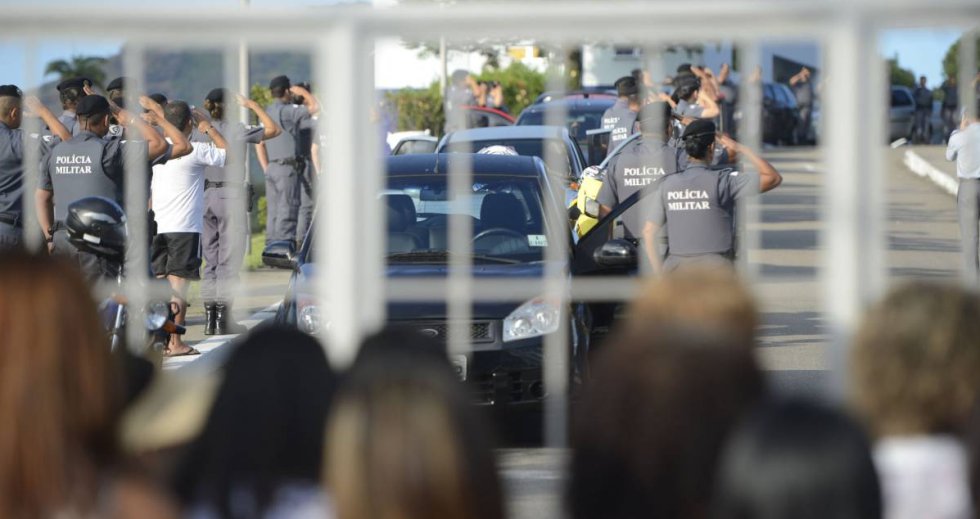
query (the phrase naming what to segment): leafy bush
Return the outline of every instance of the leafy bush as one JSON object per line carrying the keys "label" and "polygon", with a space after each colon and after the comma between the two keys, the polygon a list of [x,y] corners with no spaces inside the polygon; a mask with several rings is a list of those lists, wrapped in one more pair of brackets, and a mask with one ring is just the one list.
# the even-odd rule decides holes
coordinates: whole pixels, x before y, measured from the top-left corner
{"label": "leafy bush", "polygon": [[434,82],[425,90],[413,89],[404,89],[386,94],[386,99],[397,115],[397,130],[402,131],[428,129],[434,135],[441,135],[444,125],[445,117],[443,104],[438,82]]}
{"label": "leafy bush", "polygon": [[267,215],[268,213],[267,200],[265,196],[259,196],[255,207],[256,209],[251,213],[253,218],[251,228],[253,234],[264,233],[266,229]]}
{"label": "leafy bush", "polygon": [[516,117],[523,109],[532,103],[539,95],[545,91],[547,78],[545,74],[536,71],[519,62],[514,62],[504,69],[486,69],[480,74],[475,77],[479,80],[488,81],[497,81],[501,83],[504,93],[504,100],[511,113]]}

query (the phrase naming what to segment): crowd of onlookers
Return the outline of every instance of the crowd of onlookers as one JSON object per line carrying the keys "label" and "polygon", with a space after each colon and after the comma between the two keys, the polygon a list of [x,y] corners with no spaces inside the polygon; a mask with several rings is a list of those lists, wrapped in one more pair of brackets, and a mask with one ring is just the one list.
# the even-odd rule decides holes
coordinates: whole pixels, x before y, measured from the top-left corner
{"label": "crowd of onlookers", "polygon": [[[501,519],[507,512],[489,429],[446,359],[444,345],[393,327],[365,339],[351,368],[340,374],[332,369],[319,342],[301,332],[269,326],[256,329],[235,343],[219,372],[157,374],[148,388],[133,387],[122,353],[111,353],[84,280],[63,258],[12,252],[0,255],[0,516],[12,518],[187,518]],[[918,283],[898,288],[868,310],[851,344],[848,395],[842,404],[779,396],[768,384],[753,352],[759,315],[749,290],[729,271],[690,268],[651,281],[630,308],[623,323],[595,354],[589,379],[574,404],[564,513],[572,518],[965,518],[974,516],[980,416],[975,408],[980,376],[980,295],[952,286]]]}

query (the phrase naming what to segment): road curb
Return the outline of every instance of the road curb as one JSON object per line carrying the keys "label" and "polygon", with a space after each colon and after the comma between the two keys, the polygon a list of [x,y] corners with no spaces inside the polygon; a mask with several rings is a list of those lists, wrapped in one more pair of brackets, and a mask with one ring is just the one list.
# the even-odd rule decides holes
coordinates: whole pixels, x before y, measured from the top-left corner
{"label": "road curb", "polygon": [[955,197],[958,189],[958,181],[952,176],[938,169],[918,154],[912,150],[906,150],[904,154],[904,163],[909,170],[921,177],[928,179],[944,191]]}

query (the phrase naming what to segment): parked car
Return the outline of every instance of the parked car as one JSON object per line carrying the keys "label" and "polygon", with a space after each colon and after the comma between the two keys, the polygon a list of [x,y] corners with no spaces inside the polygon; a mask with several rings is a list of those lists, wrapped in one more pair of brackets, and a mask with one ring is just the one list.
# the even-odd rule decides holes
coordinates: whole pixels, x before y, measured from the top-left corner
{"label": "parked car", "polygon": [[391,155],[424,154],[430,154],[434,152],[438,143],[438,139],[430,135],[423,133],[407,136],[400,138],[392,148]]}
{"label": "parked car", "polygon": [[609,86],[596,86],[594,87],[584,87],[580,89],[562,92],[554,91],[547,91],[539,95],[535,100],[533,104],[545,103],[564,98],[571,97],[609,96],[617,97],[617,91],[615,87]]}
{"label": "parked car", "polygon": [[469,128],[486,127],[512,126],[515,122],[514,117],[509,113],[496,109],[487,107],[471,105],[461,107],[466,111]]}
{"label": "parked car", "polygon": [[549,148],[558,154],[563,165],[562,170],[552,172],[570,181],[579,179],[587,163],[577,143],[571,136],[567,128],[555,126],[510,126],[512,127],[478,128],[453,132],[443,137],[436,149],[437,154],[455,150],[472,154],[484,148],[495,145],[510,146],[521,156],[536,156],[547,161],[546,152]]}
{"label": "parked car", "polygon": [[531,125],[538,126],[545,125],[548,111],[553,110],[558,110],[565,113],[565,125],[573,139],[578,143],[580,149],[588,162],[588,139],[587,132],[601,127],[602,116],[606,110],[615,104],[617,98],[611,95],[599,94],[591,95],[571,95],[530,105],[518,116],[516,126],[526,126]]}
{"label": "parked car", "polygon": [[[447,230],[450,214],[462,214],[473,221],[473,276],[478,279],[518,278],[543,284],[545,247],[560,240],[568,240],[567,275],[634,275],[636,271],[636,248],[625,240],[610,240],[609,225],[639,199],[639,193],[628,200],[575,245],[566,227],[555,228],[545,216],[560,209],[560,197],[551,191],[544,164],[540,158],[490,155],[449,154],[394,156],[387,159],[387,186],[378,196],[388,208],[386,263],[388,279],[448,276],[449,265]],[[572,302],[563,307],[543,298],[508,301],[483,301],[476,293],[469,325],[473,351],[450,358],[470,388],[475,403],[508,408],[539,408],[544,396],[542,368],[544,338],[565,326],[569,332],[570,375],[573,385],[587,378],[590,349],[610,328],[624,302]],[[322,248],[311,229],[299,253],[293,256],[291,242],[272,243],[262,254],[265,265],[294,270],[276,320],[315,335],[329,323],[329,316],[323,315],[312,293],[318,251]],[[416,329],[441,342],[447,339],[447,309],[443,303],[421,302],[389,303],[387,314],[389,322]],[[449,204],[448,174],[456,160],[465,160],[473,169],[472,189],[463,204],[456,198]],[[465,213],[452,213],[460,207],[466,207]]]}

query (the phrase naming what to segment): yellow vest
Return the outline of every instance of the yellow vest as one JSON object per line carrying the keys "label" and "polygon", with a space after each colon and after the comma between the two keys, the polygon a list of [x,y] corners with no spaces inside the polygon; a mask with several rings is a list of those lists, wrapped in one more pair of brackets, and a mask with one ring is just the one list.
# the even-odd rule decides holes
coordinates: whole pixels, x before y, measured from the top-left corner
{"label": "yellow vest", "polygon": [[586,215],[585,210],[587,199],[595,200],[603,184],[602,180],[588,176],[584,176],[581,181],[579,189],[577,193],[577,197],[573,204],[577,204],[580,214],[575,224],[575,230],[578,236],[582,237],[598,223],[597,219]]}

